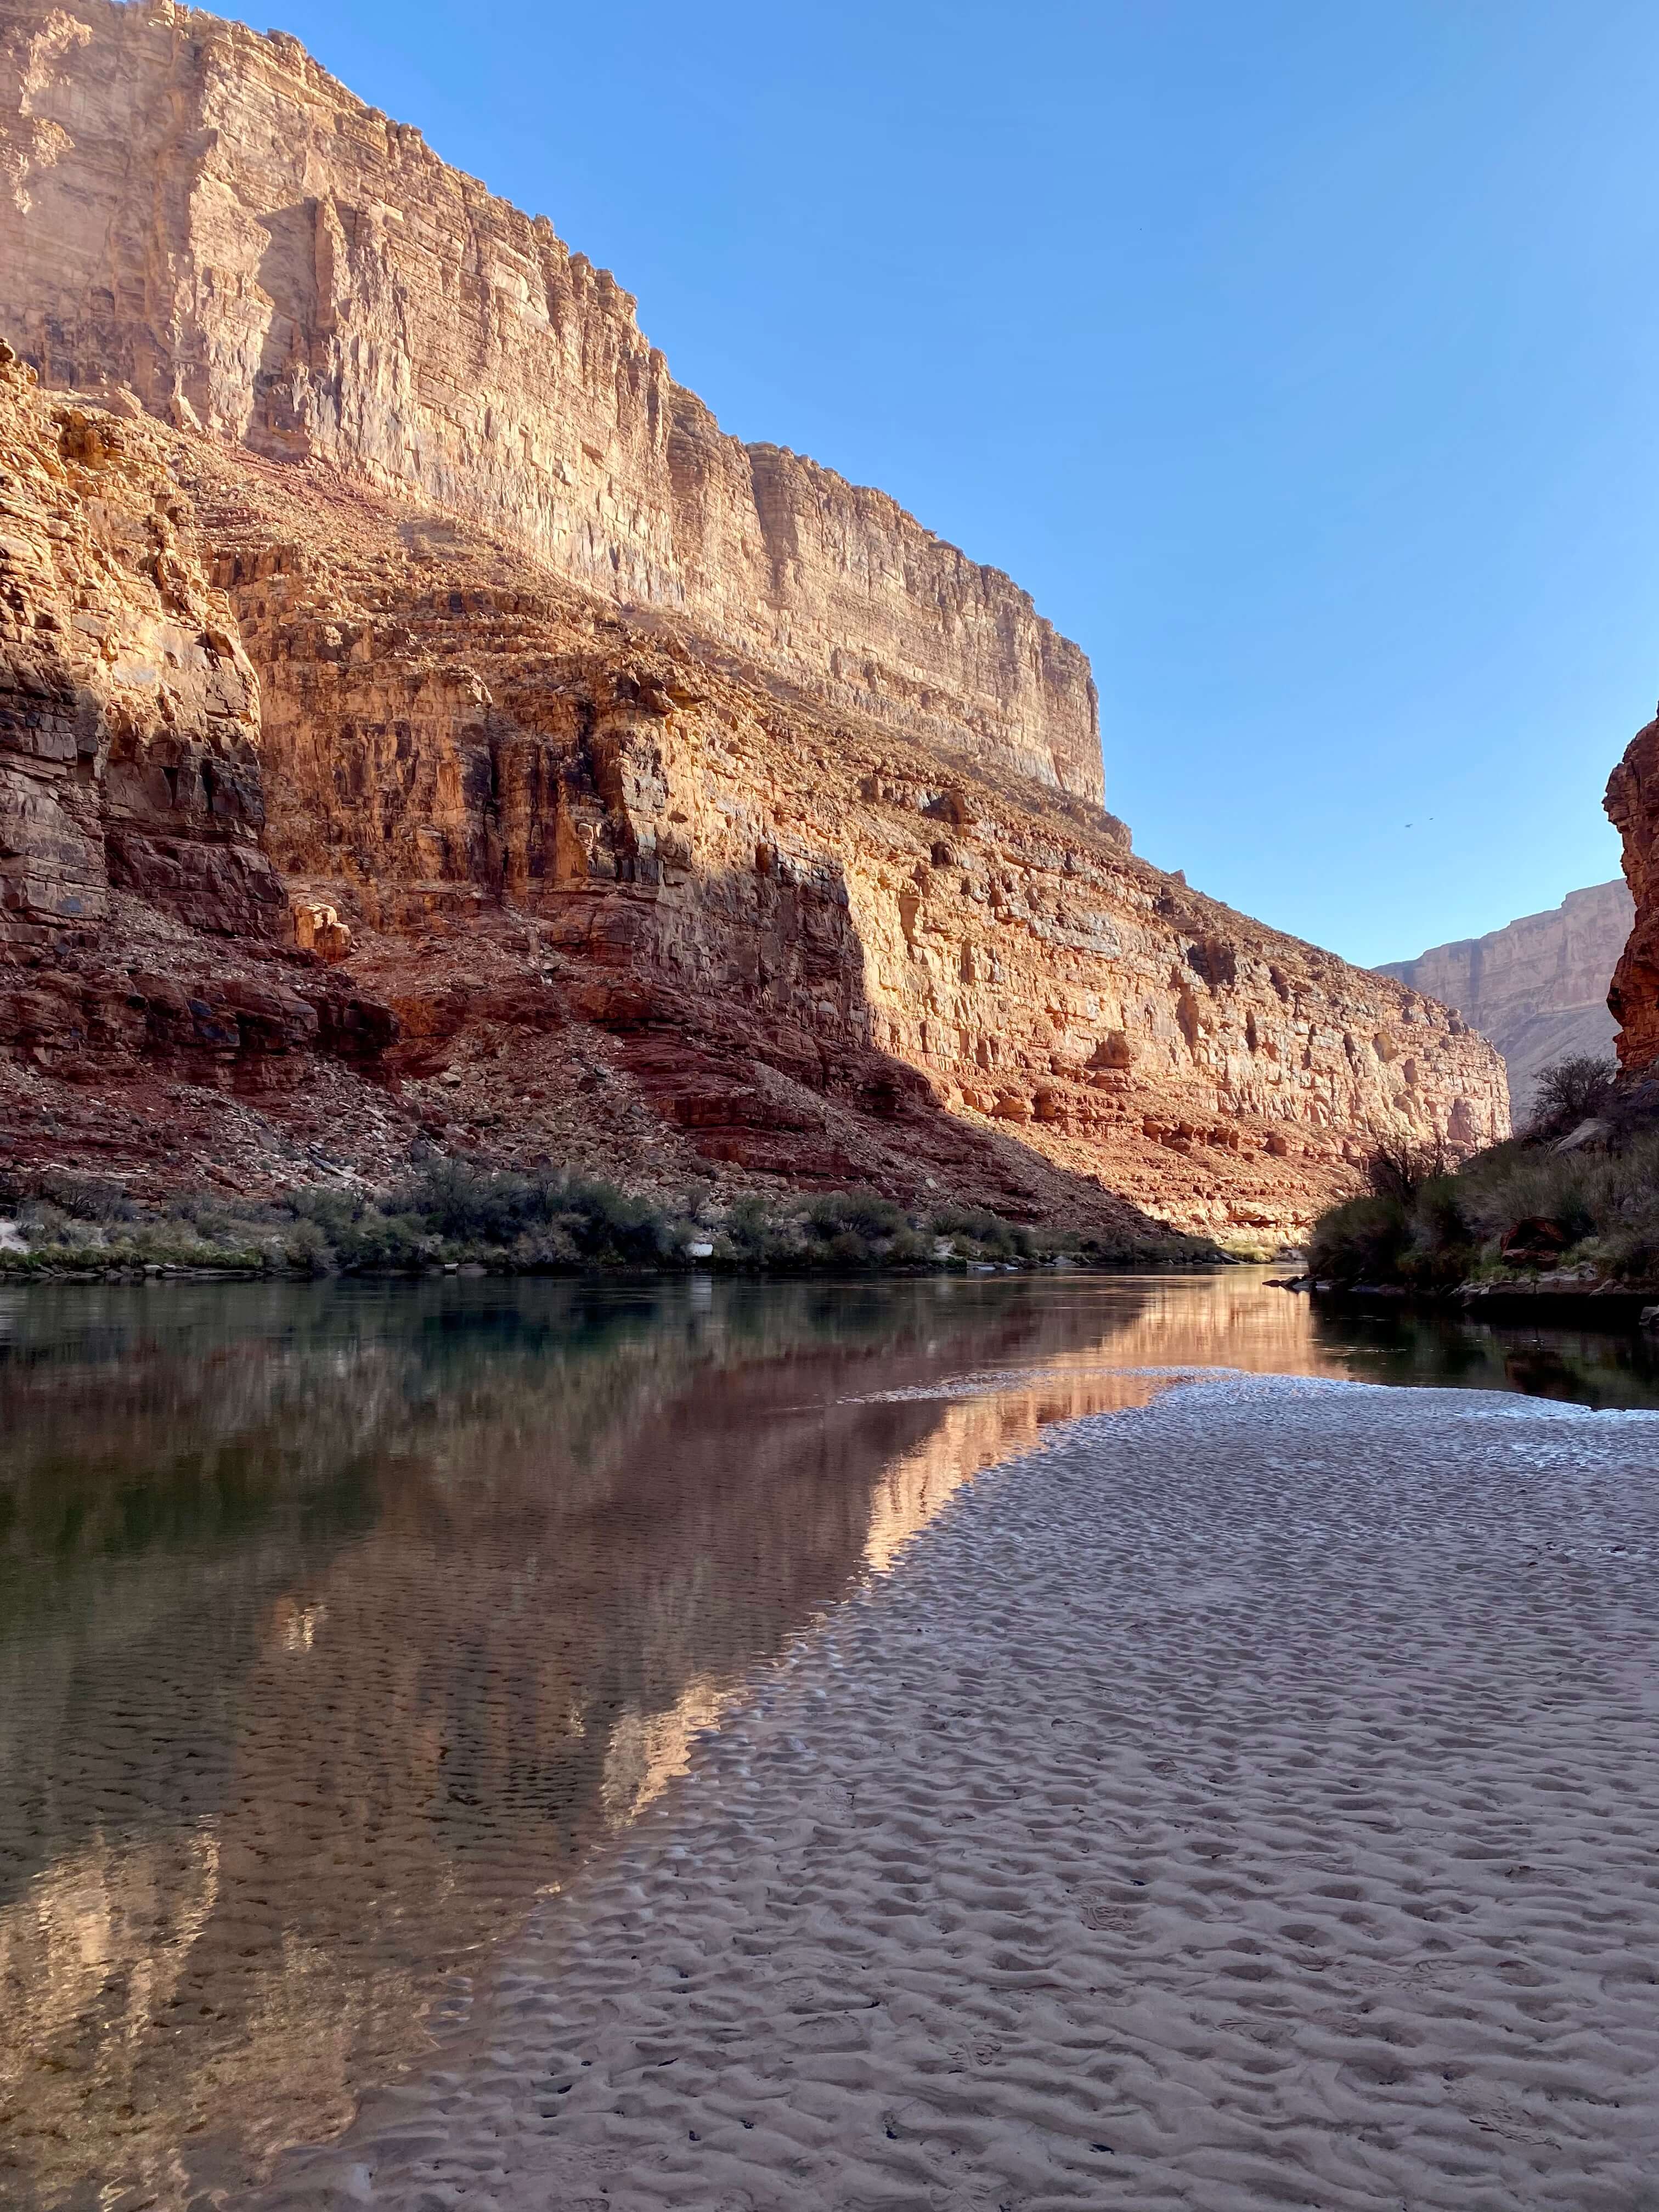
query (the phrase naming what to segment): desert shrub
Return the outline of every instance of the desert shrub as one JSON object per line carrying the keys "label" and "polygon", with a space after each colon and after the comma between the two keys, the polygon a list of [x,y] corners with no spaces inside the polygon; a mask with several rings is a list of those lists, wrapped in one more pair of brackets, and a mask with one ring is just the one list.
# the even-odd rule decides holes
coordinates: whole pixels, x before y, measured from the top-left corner
{"label": "desert shrub", "polygon": [[1603,1055],[1569,1055],[1544,1068],[1536,1078],[1528,1134],[1540,1138],[1564,1135],[1586,1120],[1603,1115],[1613,1102],[1618,1068],[1614,1060]]}
{"label": "desert shrub", "polygon": [[988,1259],[1028,1258],[1034,1255],[1036,1242],[1031,1232],[1022,1224],[1011,1223],[988,1208],[954,1205],[938,1209],[931,1218],[930,1226],[936,1235],[965,1240]]}
{"label": "desert shrub", "polygon": [[[1520,1262],[1503,1259],[1505,1245],[1522,1223],[1547,1222],[1557,1231],[1560,1263],[1589,1262],[1607,1276],[1634,1282],[1659,1281],[1659,1130],[1611,1131],[1607,1146],[1563,1153],[1533,1134],[1505,1141],[1469,1158],[1452,1174],[1401,1177],[1386,1196],[1373,1191],[1329,1210],[1316,1224],[1309,1249],[1312,1272],[1343,1285],[1375,1280],[1426,1288],[1445,1287],[1483,1270],[1509,1270]],[[1575,1115],[1588,1093],[1580,1090],[1563,1094]]]}
{"label": "desert shrub", "polygon": [[823,1244],[821,1257],[832,1267],[842,1270],[860,1271],[874,1267],[881,1255],[881,1247],[875,1240],[854,1230],[843,1230],[830,1237]]}
{"label": "desert shrub", "polygon": [[574,1237],[562,1223],[554,1222],[542,1227],[523,1231],[512,1246],[509,1255],[514,1267],[532,1271],[564,1271],[579,1266],[582,1256]]}
{"label": "desert shrub", "polygon": [[552,1209],[546,1189],[529,1178],[509,1173],[481,1171],[460,1161],[447,1159],[431,1164],[419,1177],[394,1192],[387,1201],[392,1211],[420,1221],[431,1235],[458,1243],[504,1244],[532,1223],[549,1219]]}
{"label": "desert shrub", "polygon": [[60,1170],[46,1170],[34,1178],[34,1191],[39,1197],[73,1218],[101,1224],[133,1222],[140,1218],[141,1210],[120,1185],[100,1178]]}
{"label": "desert shrub", "polygon": [[910,1224],[900,1206],[871,1192],[823,1194],[811,1199],[804,1210],[804,1219],[811,1233],[832,1240],[837,1236],[848,1235],[870,1242],[892,1237]]}
{"label": "desert shrub", "polygon": [[1442,1146],[1420,1146],[1407,1138],[1381,1141],[1367,1158],[1364,1170],[1368,1188],[1373,1196],[1405,1206],[1412,1206],[1425,1184],[1447,1177],[1451,1167]]}
{"label": "desert shrub", "polygon": [[301,1218],[295,1220],[282,1237],[276,1250],[287,1266],[311,1275],[329,1273],[335,1260],[332,1247],[320,1225],[314,1219]]}
{"label": "desert shrub", "polygon": [[1521,1220],[1540,1218],[1559,1224],[1571,1244],[1593,1233],[1599,1212],[1597,1184],[1605,1180],[1606,1162],[1593,1156],[1557,1153],[1512,1141],[1472,1159],[1459,1179],[1459,1201],[1475,1241],[1497,1247]]}
{"label": "desert shrub", "polygon": [[624,1193],[612,1184],[554,1175],[537,1176],[479,1170],[462,1162],[444,1159],[392,1194],[385,1203],[393,1215],[407,1222],[416,1244],[495,1256],[522,1253],[533,1255],[530,1264],[551,1266],[592,1262],[653,1264],[670,1255],[684,1236],[666,1211],[652,1200]]}
{"label": "desert shrub", "polygon": [[885,1255],[889,1264],[902,1267],[931,1265],[934,1257],[933,1237],[907,1224],[891,1240]]}
{"label": "desert shrub", "polygon": [[745,1267],[775,1267],[801,1260],[806,1247],[799,1228],[793,1219],[781,1220],[773,1206],[757,1196],[744,1196],[732,1203],[715,1243],[720,1258]]}
{"label": "desert shrub", "polygon": [[37,1197],[23,1200],[19,1205],[16,1217],[22,1234],[31,1245],[63,1244],[68,1242],[70,1218],[59,1207]]}
{"label": "desert shrub", "polygon": [[687,1243],[700,1237],[713,1243],[714,1264],[757,1272],[852,1273],[934,1266],[938,1238],[951,1238],[957,1264],[981,1260],[1033,1265],[1062,1250],[1092,1266],[1212,1255],[1212,1248],[1176,1236],[1129,1242],[1105,1232],[1035,1231],[979,1206],[947,1206],[923,1219],[870,1189],[812,1195],[740,1196],[723,1214],[702,1191],[674,1205],[566,1174],[488,1170],[463,1161],[439,1159],[387,1191],[358,1184],[301,1187],[269,1203],[204,1192],[178,1195],[147,1215],[111,1190],[70,1189],[78,1213],[14,1181],[0,1187],[21,1222],[29,1250],[4,1256],[0,1272],[56,1266],[149,1264],[280,1268],[305,1273],[411,1271],[462,1260],[526,1270],[685,1265]]}
{"label": "desert shrub", "polygon": [[1409,1206],[1397,1198],[1369,1193],[1346,1201],[1319,1217],[1309,1244],[1309,1263],[1313,1274],[1346,1285],[1364,1281],[1399,1279],[1401,1257],[1412,1237]]}
{"label": "desert shrub", "polygon": [[684,1240],[684,1233],[661,1207],[647,1198],[629,1195],[610,1183],[577,1182],[547,1188],[548,1218],[561,1222],[583,1259],[647,1266],[671,1256]]}

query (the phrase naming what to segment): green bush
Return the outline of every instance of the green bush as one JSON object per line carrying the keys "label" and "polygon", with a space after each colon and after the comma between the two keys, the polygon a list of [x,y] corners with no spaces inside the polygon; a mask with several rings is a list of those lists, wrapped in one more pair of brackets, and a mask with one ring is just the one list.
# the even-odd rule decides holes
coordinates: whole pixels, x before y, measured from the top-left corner
{"label": "green bush", "polygon": [[824,1194],[811,1199],[805,1208],[804,1218],[810,1232],[830,1240],[847,1234],[870,1242],[891,1238],[910,1224],[900,1206],[870,1192]]}
{"label": "green bush", "polygon": [[929,1224],[936,1235],[965,1240],[985,1257],[1000,1260],[1031,1258],[1036,1251],[1036,1239],[1025,1226],[1009,1222],[988,1209],[964,1206],[948,1206],[935,1212]]}
{"label": "green bush", "polygon": [[113,1189],[78,1182],[9,1182],[6,1201],[21,1220],[28,1250],[0,1257],[0,1272],[155,1265],[276,1269],[313,1275],[340,1271],[415,1272],[464,1261],[522,1270],[687,1267],[690,1242],[708,1241],[715,1266],[764,1273],[867,1273],[884,1268],[932,1268],[940,1237],[951,1240],[952,1264],[1036,1264],[1062,1253],[1092,1266],[1211,1255],[1211,1247],[1172,1234],[1136,1243],[1092,1232],[1034,1231],[981,1207],[949,1206],[921,1217],[870,1189],[813,1194],[742,1195],[721,1215],[703,1192],[675,1203],[570,1175],[490,1170],[448,1158],[433,1163],[388,1190],[335,1185],[297,1188],[268,1202],[234,1200],[217,1193],[179,1194],[148,1215]]}
{"label": "green bush", "polygon": [[[1342,1285],[1374,1282],[1440,1291],[1472,1277],[1492,1277],[1541,1263],[1504,1256],[1506,1245],[1524,1223],[1550,1223],[1559,1246],[1558,1268],[1587,1265],[1607,1280],[1659,1285],[1659,1127],[1630,1121],[1630,1109],[1601,1085],[1607,1064],[1582,1059],[1566,1061],[1540,1079],[1540,1091],[1553,1105],[1524,1134],[1490,1147],[1447,1174],[1393,1149],[1368,1165],[1369,1193],[1332,1207],[1318,1220],[1309,1246],[1311,1273]],[[1589,1117],[1582,1109],[1599,1099],[1607,1118],[1601,1141],[1562,1151],[1560,1139]]]}

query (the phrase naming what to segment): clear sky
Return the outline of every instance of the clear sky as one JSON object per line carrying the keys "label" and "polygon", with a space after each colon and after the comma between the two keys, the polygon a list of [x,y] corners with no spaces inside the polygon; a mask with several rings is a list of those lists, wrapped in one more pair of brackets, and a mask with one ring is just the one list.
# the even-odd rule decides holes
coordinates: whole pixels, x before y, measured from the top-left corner
{"label": "clear sky", "polygon": [[1367,963],[1490,928],[1617,872],[1617,845],[1599,809],[1607,773],[1659,695],[1659,210],[1652,149],[1659,100],[1659,10],[1650,0],[872,0],[469,5],[445,0],[265,0],[246,21],[291,31],[364,98],[422,129],[438,152],[554,226],[639,297],[641,325],[732,432],[787,445],[893,494],[938,532],[1014,575],[1094,661],[1109,794],[1145,854],[1230,902]]}

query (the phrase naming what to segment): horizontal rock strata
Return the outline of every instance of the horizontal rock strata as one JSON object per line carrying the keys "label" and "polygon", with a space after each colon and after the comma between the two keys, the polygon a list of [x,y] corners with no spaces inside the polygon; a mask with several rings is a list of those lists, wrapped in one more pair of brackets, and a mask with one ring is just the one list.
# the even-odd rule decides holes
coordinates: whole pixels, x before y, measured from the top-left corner
{"label": "horizontal rock strata", "polygon": [[1096,799],[1103,793],[1095,690],[1084,654],[1040,617],[1023,590],[933,537],[890,500],[782,449],[727,437],[636,327],[634,300],[553,233],[439,160],[419,135],[356,100],[288,37],[267,37],[169,3],[0,1],[0,331],[52,385],[131,390],[152,412],[286,459],[315,456],[507,536],[565,576],[623,604],[672,610],[813,696]]}
{"label": "horizontal rock strata", "polygon": [[[166,5],[41,11],[0,0],[10,76],[0,87],[0,313],[33,358],[0,371],[6,482],[0,789],[0,1144],[25,1169],[94,1165],[135,1192],[388,1176],[433,1151],[727,1188],[869,1185],[921,1206],[954,1200],[1129,1235],[1159,1222],[1263,1245],[1300,1234],[1380,1136],[1474,1146],[1507,1127],[1502,1068],[1488,1044],[1431,999],[1250,922],[1141,862],[1102,810],[1087,670],[1004,580],[962,562],[890,506],[781,452],[738,447],[665,378],[610,281],[340,90],[296,48]],[[511,295],[501,272],[534,244],[542,289]]]}
{"label": "horizontal rock strata", "polygon": [[[174,872],[153,869],[110,910],[50,921],[68,894],[42,892],[15,948],[7,1041],[34,1089],[15,1101],[20,1151],[50,1159],[94,1130],[103,1157],[141,1177],[157,1168],[135,1101],[198,1135],[167,1171],[213,1164],[238,1181],[380,1164],[425,1143],[525,1163],[570,1154],[633,1172],[878,1186],[917,1202],[960,1196],[1024,1214],[1124,1224],[1142,1216],[1244,1237],[1296,1234],[1376,1134],[1401,1128],[1470,1144],[1502,1126],[1502,1078],[1492,1051],[1442,1006],[1229,913],[1134,858],[1105,817],[1018,778],[976,775],[872,723],[793,704],[661,623],[642,630],[511,552],[329,477],[54,401],[11,370],[4,381],[16,453],[118,434],[146,454],[137,497],[153,506],[165,456],[173,550],[240,684],[235,739],[243,810],[215,844],[193,781],[160,775],[147,848],[233,854],[266,888],[238,935],[223,900],[181,909]],[[151,688],[185,726],[184,651],[160,647]],[[59,460],[67,517],[108,499]],[[106,850],[128,834],[103,799]],[[319,914],[346,946],[315,949]]]}
{"label": "horizontal rock strata", "polygon": [[1494,1043],[1505,1059],[1514,1113],[1521,1120],[1529,1109],[1536,1074],[1553,1060],[1576,1054],[1609,1055],[1616,1027],[1607,1003],[1608,988],[1632,926],[1632,903],[1627,886],[1620,880],[1570,893],[1559,908],[1517,920],[1480,938],[1437,946],[1412,960],[1383,964],[1379,970],[1449,1006]]}

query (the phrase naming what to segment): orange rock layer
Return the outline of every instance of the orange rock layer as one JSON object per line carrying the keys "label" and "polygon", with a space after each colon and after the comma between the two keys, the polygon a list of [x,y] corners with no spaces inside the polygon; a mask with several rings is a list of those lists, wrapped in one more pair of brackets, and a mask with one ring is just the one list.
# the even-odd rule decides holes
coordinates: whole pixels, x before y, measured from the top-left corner
{"label": "orange rock layer", "polygon": [[383,1180],[434,1145],[511,1164],[570,1163],[664,1184],[705,1175],[732,1187],[872,1185],[916,1203],[966,1199],[1019,1215],[1131,1229],[1148,1218],[1261,1243],[1299,1233],[1381,1133],[1480,1142],[1506,1124],[1502,1070],[1492,1049],[1433,1001],[1235,915],[1135,859],[1111,817],[990,758],[977,764],[824,701],[781,698],[769,672],[663,615],[633,619],[504,542],[334,473],[44,392],[21,365],[0,372],[0,1142],[23,1166],[99,1164],[142,1194],[212,1177],[243,1190],[356,1172]]}
{"label": "orange rock layer", "polygon": [[625,607],[671,612],[818,698],[1097,800],[1103,793],[1095,689],[1082,651],[1054,632],[1012,580],[936,538],[890,499],[781,448],[728,437],[637,328],[632,298],[553,232],[436,158],[416,131],[363,105],[287,36],[264,36],[171,2],[0,0],[0,332],[54,386],[133,393],[153,414],[283,459],[315,458],[504,536],[559,574]]}

